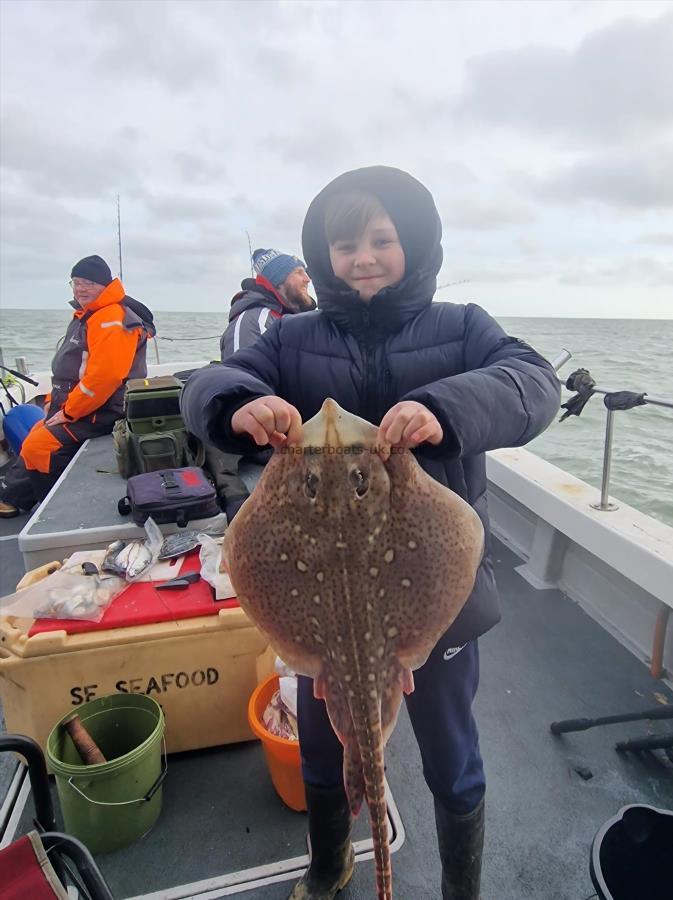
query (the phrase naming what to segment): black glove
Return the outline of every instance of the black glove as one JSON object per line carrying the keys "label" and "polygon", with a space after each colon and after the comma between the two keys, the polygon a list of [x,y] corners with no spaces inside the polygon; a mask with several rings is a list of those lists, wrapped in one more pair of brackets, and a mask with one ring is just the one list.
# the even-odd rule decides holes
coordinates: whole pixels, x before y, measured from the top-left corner
{"label": "black glove", "polygon": [[648,402],[645,400],[646,394],[627,391],[620,391],[604,395],[604,406],[609,410],[628,410],[640,405],[644,405]]}
{"label": "black glove", "polygon": [[579,416],[594,392],[595,382],[588,370],[584,369],[577,369],[568,378],[565,386],[569,390],[578,392],[560,407],[566,410],[559,420],[561,422],[571,415]]}

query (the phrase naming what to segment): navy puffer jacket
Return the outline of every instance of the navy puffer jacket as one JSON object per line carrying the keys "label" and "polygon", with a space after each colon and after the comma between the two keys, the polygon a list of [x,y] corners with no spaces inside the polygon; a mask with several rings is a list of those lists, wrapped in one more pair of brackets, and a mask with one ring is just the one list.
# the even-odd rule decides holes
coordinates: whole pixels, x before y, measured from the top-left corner
{"label": "navy puffer jacket", "polygon": [[[255,446],[250,439],[232,435],[229,425],[234,411],[256,397],[277,393],[298,409],[304,421],[317,413],[326,397],[332,397],[344,408],[378,425],[387,410],[401,400],[416,400],[431,409],[443,427],[444,439],[439,446],[422,445],[414,451],[423,470],[467,500],[479,514],[487,531],[485,450],[524,445],[548,426],[560,405],[560,388],[552,366],[528,345],[510,336],[479,306],[432,302],[441,261],[441,225],[430,193],[412,177],[395,169],[376,167],[342,175],[313,200],[304,224],[303,249],[318,298],[319,310],[278,320],[254,345],[236,353],[226,364],[215,364],[194,374],[183,389],[182,408],[188,429],[206,441],[230,452],[248,453]],[[382,290],[367,305],[332,273],[322,221],[325,198],[335,191],[363,187],[381,199],[396,226],[405,251],[406,275],[400,284]],[[449,632],[450,645],[457,646],[488,631],[500,618],[497,594],[488,542],[472,595]]]}

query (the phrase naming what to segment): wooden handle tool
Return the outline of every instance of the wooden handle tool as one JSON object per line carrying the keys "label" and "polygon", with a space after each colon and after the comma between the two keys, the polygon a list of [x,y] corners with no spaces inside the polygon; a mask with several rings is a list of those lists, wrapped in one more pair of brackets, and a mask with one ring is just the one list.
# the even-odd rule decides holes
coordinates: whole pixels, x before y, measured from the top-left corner
{"label": "wooden handle tool", "polygon": [[99,764],[107,761],[105,757],[100,750],[82,723],[77,713],[73,713],[63,724],[63,726],[70,736],[75,747],[83,762],[87,765]]}

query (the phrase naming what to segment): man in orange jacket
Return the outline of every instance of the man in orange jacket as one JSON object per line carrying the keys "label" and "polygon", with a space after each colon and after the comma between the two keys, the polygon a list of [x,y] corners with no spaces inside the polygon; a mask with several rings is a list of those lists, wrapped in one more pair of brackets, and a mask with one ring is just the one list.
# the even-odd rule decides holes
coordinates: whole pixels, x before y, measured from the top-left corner
{"label": "man in orange jacket", "polygon": [[124,386],[127,379],[146,376],[146,341],[155,334],[152,313],[141,303],[127,295],[120,280],[112,277],[109,266],[101,257],[94,255],[80,260],[72,269],[70,282],[73,292],[74,315],[52,361],[52,389],[47,399],[45,420],[37,423],[24,440],[19,457],[6,473],[4,488],[0,492],[0,516],[9,517],[18,514],[19,509],[29,509],[44,498],[85,440],[112,432],[114,422],[123,415]]}

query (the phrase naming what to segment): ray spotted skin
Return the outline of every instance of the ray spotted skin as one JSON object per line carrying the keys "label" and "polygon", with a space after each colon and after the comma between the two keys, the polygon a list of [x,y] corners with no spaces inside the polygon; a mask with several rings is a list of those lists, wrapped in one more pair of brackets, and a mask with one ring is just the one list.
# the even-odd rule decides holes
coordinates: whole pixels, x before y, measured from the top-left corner
{"label": "ray spotted skin", "polygon": [[302,445],[276,451],[249,500],[245,503],[225,535],[224,558],[241,605],[270,639],[280,656],[298,672],[313,677],[316,697],[324,698],[332,725],[344,747],[344,781],[352,812],[357,815],[364,796],[368,805],[374,843],[378,897],[382,900],[393,898],[384,786],[384,746],[396,722],[403,694],[413,690],[412,670],[422,666],[435,644],[456,617],[470,593],[483,551],[483,527],[471,507],[447,488],[427,476],[409,451],[392,452],[385,461],[375,447],[377,428],[343,410],[332,400],[326,400],[320,412],[305,425]]}

